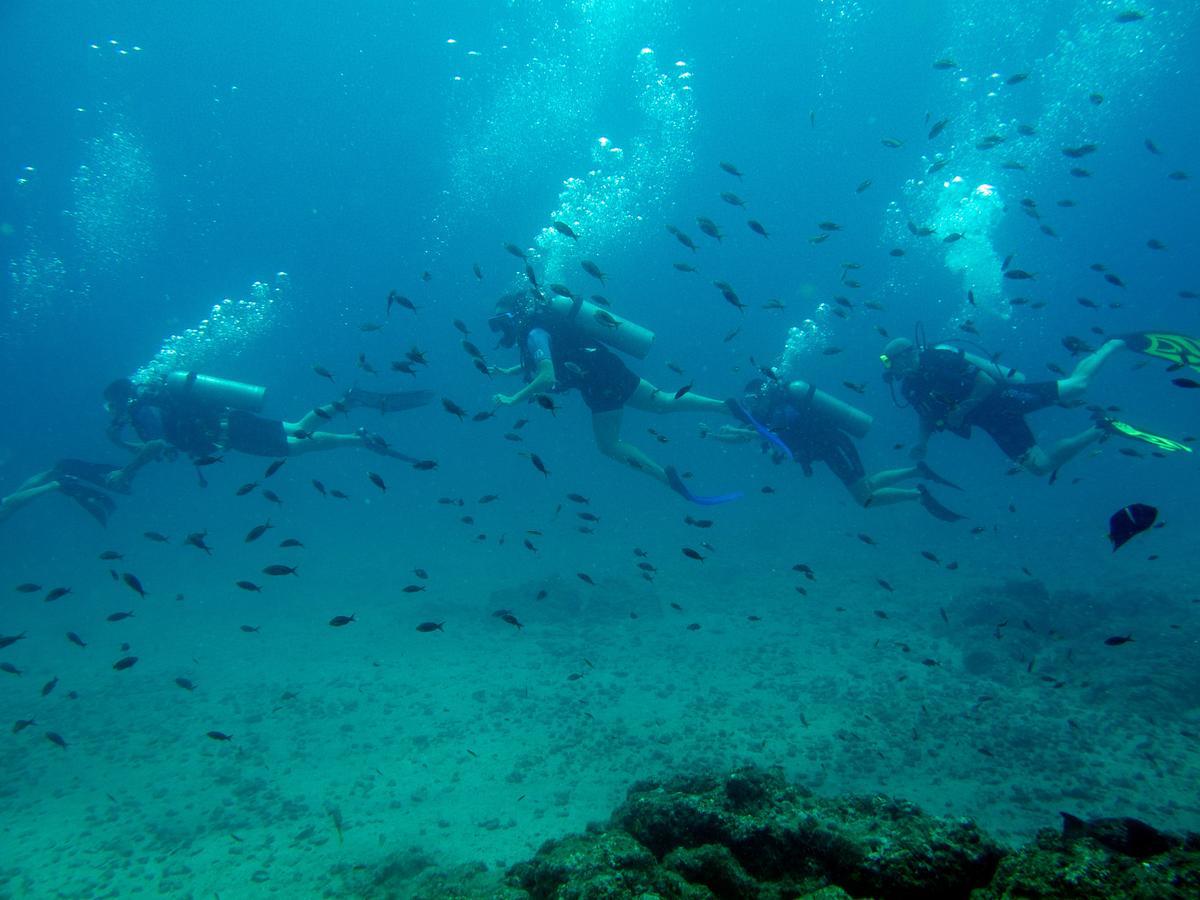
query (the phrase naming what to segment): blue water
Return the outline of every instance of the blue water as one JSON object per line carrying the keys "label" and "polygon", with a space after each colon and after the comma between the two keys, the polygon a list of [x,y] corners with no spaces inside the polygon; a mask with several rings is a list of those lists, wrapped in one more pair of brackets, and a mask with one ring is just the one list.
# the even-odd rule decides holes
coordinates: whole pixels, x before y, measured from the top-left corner
{"label": "blue water", "polygon": [[[260,478],[267,460],[233,455],[198,477],[183,461],[145,469],[104,530],[63,497],[47,496],[2,524],[4,578],[74,589],[60,602],[10,591],[0,612],[0,634],[29,634],[0,654],[25,674],[0,677],[3,712],[39,724],[4,738],[6,844],[23,848],[0,866],[0,896],[95,896],[135,884],[236,894],[280,890],[285,866],[310,893],[344,863],[382,868],[401,845],[444,867],[482,859],[495,871],[610,810],[636,776],[707,766],[774,763],[819,789],[897,792],[937,813],[969,815],[1012,842],[1056,821],[1057,810],[1137,815],[1170,829],[1198,828],[1194,540],[1195,457],[1115,439],[1083,453],[1051,484],[1011,468],[987,438],[934,437],[929,462],[966,490],[937,493],[969,521],[945,526],[912,505],[862,510],[820,463],[811,479],[756,452],[699,438],[706,416],[626,414],[625,436],[656,459],[690,472],[697,492],[746,491],[744,500],[706,513],[598,454],[577,394],[554,417],[533,406],[466,423],[442,411],[441,397],[482,412],[502,387],[474,370],[451,320],[464,320],[491,363],[514,364],[485,329],[495,299],[524,281],[508,242],[529,252],[542,280],[601,295],[658,336],[648,358],[626,362],[661,388],[732,397],[761,365],[783,366],[876,418],[860,448],[868,471],[905,465],[916,416],[894,405],[880,376],[881,335],[968,339],[1039,381],[1075,364],[1060,342],[1153,329],[1200,335],[1196,161],[1197,10],[1184,3],[1139,4],[1144,20],[1119,24],[1125,3],[758,3],[735,11],[703,3],[534,2],[207,4],[79,3],[50,17],[41,3],[6,4],[0,99],[0,378],[0,492],[65,456],[121,463],[127,457],[105,440],[101,388],[181,346],[183,365],[268,388],[268,414],[291,420],[349,387],[433,390],[431,406],[385,418],[360,410],[341,429],[364,425],[439,468],[427,473],[355,450],[294,458],[269,482],[284,506],[233,491]],[[1200,433],[1194,392],[1174,386],[1163,362],[1121,352],[1100,373],[1088,398],[1145,429],[1181,440]],[[1109,515],[1133,501],[1157,505],[1164,525],[1114,554],[1105,536]],[[1086,411],[1055,408],[1030,419],[1045,444],[1088,427]],[[138,599],[95,558],[109,548],[151,593]],[[430,357],[415,379],[387,370],[414,345]],[[586,494],[600,522],[585,534],[567,492]],[[208,531],[212,557],[181,544],[186,533]],[[739,313],[710,283],[730,282],[748,308]],[[298,563],[300,578],[270,579],[262,566]],[[657,580],[642,580],[632,548],[648,550]],[[511,607],[526,627],[518,633],[489,614]],[[314,492],[312,478],[350,494],[341,503]],[[610,276],[603,288],[578,267],[592,259]],[[253,545],[242,536],[269,516],[274,529]],[[392,288],[419,308],[384,312]],[[665,231],[671,223],[699,244],[694,255]],[[698,215],[719,223],[720,243],[699,233]],[[549,229],[556,218],[573,224],[578,245]],[[1007,256],[1036,280],[1002,278]],[[226,297],[220,327],[194,333]],[[330,830],[330,806],[343,815],[344,844]],[[139,664],[113,672],[126,641]],[[231,586],[244,577],[265,583],[262,596]],[[414,631],[423,620],[446,621],[444,634]],[[683,523],[686,513],[716,520],[707,531]],[[329,617],[354,613],[353,627],[330,630]],[[230,857],[229,832],[251,843]],[[522,444],[503,438],[523,416]],[[1095,143],[1082,160],[1061,150]]]}

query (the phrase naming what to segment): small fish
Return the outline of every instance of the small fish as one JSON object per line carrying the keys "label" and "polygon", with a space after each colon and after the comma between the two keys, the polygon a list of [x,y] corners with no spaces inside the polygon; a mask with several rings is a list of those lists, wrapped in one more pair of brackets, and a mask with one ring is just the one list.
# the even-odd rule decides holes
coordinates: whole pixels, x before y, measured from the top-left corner
{"label": "small fish", "polygon": [[525,252],[515,245],[510,243],[505,243],[501,246],[510,254],[523,260],[528,260]]}
{"label": "small fish", "polygon": [[872,186],[873,182],[871,179],[866,179],[859,183],[855,190],[855,194],[860,194],[866,191]]}
{"label": "small fish", "polygon": [[935,564],[940,565],[940,560],[937,555],[930,551],[921,551],[920,555],[927,560]]}
{"label": "small fish", "polygon": [[73,644],[81,648],[85,648],[88,646],[76,632],[67,632],[66,635],[67,639]]}
{"label": "small fish", "polygon": [[65,750],[69,747],[64,738],[58,733],[49,731],[44,733],[47,740]]}
{"label": "small fish", "polygon": [[891,584],[887,581],[881,578],[875,578],[876,582],[885,590],[890,593],[895,591]]}
{"label": "small fish", "polygon": [[769,238],[770,234],[760,222],[754,219],[749,219],[747,222],[747,226],[754,232],[765,238]]}
{"label": "small fish", "polygon": [[706,558],[693,548],[688,547],[684,547],[680,549],[684,556],[697,561],[703,562]]}
{"label": "small fish", "polygon": [[132,656],[127,656],[120,659],[113,664],[112,668],[119,671],[129,669],[138,662],[138,657]]}
{"label": "small fish", "polygon": [[745,201],[736,194],[726,191],[724,191],[719,194],[721,199],[728,204],[739,207],[744,208],[746,205]]}
{"label": "small fish", "polygon": [[240,626],[240,630],[244,633],[257,633],[261,631],[261,626],[252,626],[244,624]]}
{"label": "small fish", "polygon": [[220,731],[213,730],[207,732],[206,736],[215,741],[226,742],[233,740],[233,736]]}
{"label": "small fish", "polygon": [[12,727],[12,733],[14,734],[19,733],[26,728],[37,724],[35,720],[31,719],[26,720],[16,720]]}
{"label": "small fish", "polygon": [[273,476],[286,463],[287,459],[277,459],[270,463],[263,475],[264,480]]}
{"label": "small fish", "polygon": [[1008,85],[1016,85],[1028,79],[1029,75],[1028,73],[1019,73],[1011,76],[1004,82]]}
{"label": "small fish", "polygon": [[545,476],[548,477],[550,473],[541,458],[535,453],[530,453],[529,457],[532,464],[537,470]]}
{"label": "small fish", "polygon": [[552,226],[557,232],[575,241],[578,241],[578,236],[567,223],[559,221],[553,221]]}
{"label": "small fish", "polygon": [[928,139],[932,140],[938,136],[950,122],[950,118],[943,118],[934,124],[931,128],[928,134]]}
{"label": "small fish", "polygon": [[947,58],[942,58],[937,60],[932,64],[934,69],[943,71],[954,70],[958,68],[958,64],[953,59]]}
{"label": "small fish", "polygon": [[699,270],[693,265],[683,262],[676,262],[671,265],[678,271],[686,273],[694,273]]}
{"label": "small fish", "polygon": [[277,505],[282,506],[283,502],[279,496],[274,492],[265,488],[260,494],[268,501]]}
{"label": "small fish", "polygon": [[1113,636],[1105,639],[1104,643],[1109,646],[1119,646],[1133,641],[1132,635],[1127,635],[1125,636]]}
{"label": "small fish", "polygon": [[137,576],[132,573],[123,573],[121,579],[126,585],[144,599],[148,595]]}
{"label": "small fish", "polygon": [[877,546],[877,543],[873,537],[865,533],[858,533],[857,538],[862,542],[870,546]]}
{"label": "small fish", "polygon": [[697,217],[696,222],[702,233],[717,240],[719,242],[723,240],[723,235],[716,223],[705,217]]}
{"label": "small fish", "polygon": [[1137,10],[1131,9],[1119,12],[1115,18],[1116,23],[1127,24],[1139,21],[1145,18],[1145,14]]}
{"label": "small fish", "polygon": [[429,621],[427,622],[423,622],[416,626],[417,632],[430,633],[436,631],[444,631],[444,622],[435,622]]}
{"label": "small fish", "polygon": [[130,611],[128,612],[116,612],[111,614],[106,617],[106,621],[111,622],[117,622],[134,616],[134,612]]}
{"label": "small fish", "polygon": [[[411,464],[413,468],[420,471],[430,471],[435,469],[439,466],[437,460],[427,459],[425,460],[419,460]],[[334,496],[338,496],[339,492],[335,491],[330,493]]]}
{"label": "small fish", "polygon": [[368,472],[368,479],[382,492],[386,493],[387,489],[386,483],[385,483],[383,478],[378,474],[374,472]]}
{"label": "small fish", "polygon": [[265,574],[272,576],[277,576],[294,575],[298,577],[297,567],[291,567],[279,564],[274,564],[266,566],[262,571]]}
{"label": "small fish", "polygon": [[207,531],[192,533],[187,536],[185,540],[185,545],[193,546],[203,551],[208,555],[212,555],[212,551],[205,541]]}
{"label": "small fish", "polygon": [[253,582],[245,580],[240,580],[235,582],[236,586],[248,592],[256,592],[261,593],[262,589],[260,586]]}
{"label": "small fish", "polygon": [[[244,543],[250,543],[259,539],[268,530],[274,527],[269,520],[267,522],[254,527],[248,532],[244,538]],[[319,490],[324,495],[323,486]],[[314,482],[316,485],[320,482]]]}
{"label": "small fish", "polygon": [[742,174],[734,164],[724,161],[719,162],[719,167],[728,174],[732,175],[740,180],[743,176]]}
{"label": "small fish", "polygon": [[342,627],[356,621],[355,614],[351,614],[350,616],[338,615],[330,619],[328,624],[332,627]]}
{"label": "small fish", "polygon": [[589,574],[580,572],[581,573],[576,573],[578,579],[591,586],[596,586],[595,582]]}
{"label": "small fish", "polygon": [[1013,280],[1035,280],[1036,275],[1021,269],[1009,269],[1003,272],[1005,278]]}
{"label": "small fish", "polygon": [[881,144],[885,147],[891,149],[898,149],[902,147],[904,143],[902,140],[892,137],[881,139]]}

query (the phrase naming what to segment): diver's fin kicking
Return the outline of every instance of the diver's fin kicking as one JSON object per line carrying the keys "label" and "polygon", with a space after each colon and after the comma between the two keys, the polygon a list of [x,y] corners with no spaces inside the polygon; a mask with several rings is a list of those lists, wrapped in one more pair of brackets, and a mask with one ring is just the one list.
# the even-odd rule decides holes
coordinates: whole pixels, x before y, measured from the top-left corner
{"label": "diver's fin kicking", "polygon": [[917,489],[920,495],[919,501],[921,506],[934,517],[942,521],[953,522],[961,520],[966,517],[952,511],[936,500],[923,484],[918,484]]}
{"label": "diver's fin kicking", "polygon": [[683,482],[674,466],[667,466],[665,470],[670,487],[690,502],[705,506],[718,505],[740,499],[744,494],[739,491],[721,495],[707,496],[694,495]]}
{"label": "diver's fin kicking", "polygon": [[108,515],[115,510],[115,504],[111,497],[99,490],[89,486],[73,476],[63,476],[58,479],[63,493],[77,503],[103,526],[107,526]]}
{"label": "diver's fin kicking", "polygon": [[917,462],[916,468],[923,478],[934,483],[948,487],[955,490],[963,490],[960,486],[936,473],[924,460]]}
{"label": "diver's fin kicking", "polygon": [[1200,372],[1200,339],[1185,335],[1164,331],[1147,331],[1114,336],[1125,342],[1127,349],[1164,360],[1175,366],[1188,366]]}
{"label": "diver's fin kicking", "polygon": [[343,402],[347,408],[365,407],[378,410],[383,414],[411,409],[426,405],[433,400],[433,392],[424,390],[392,392],[373,392],[353,386],[343,397]]}
{"label": "diver's fin kicking", "polygon": [[794,461],[794,455],[790,448],[776,435],[754,417],[739,398],[730,398],[725,401],[726,406],[735,418],[754,429],[760,436],[771,444],[790,461]]}
{"label": "diver's fin kicking", "polygon": [[70,458],[57,460],[52,470],[53,475],[67,477],[109,490],[114,490],[120,493],[130,493],[130,489],[126,486],[122,488],[115,488],[108,483],[108,476],[122,467],[103,463],[96,463]]}
{"label": "diver's fin kicking", "polygon": [[1161,450],[1169,452],[1183,451],[1191,453],[1193,449],[1184,444],[1169,438],[1140,430],[1128,423],[1105,416],[1096,416],[1096,426],[1107,434],[1125,437],[1147,443]]}

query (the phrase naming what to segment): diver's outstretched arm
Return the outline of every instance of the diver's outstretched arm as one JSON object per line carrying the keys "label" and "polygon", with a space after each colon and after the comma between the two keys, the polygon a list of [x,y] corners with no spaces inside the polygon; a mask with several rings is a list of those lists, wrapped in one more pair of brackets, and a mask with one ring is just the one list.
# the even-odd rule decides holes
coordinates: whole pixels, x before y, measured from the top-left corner
{"label": "diver's outstretched arm", "polygon": [[540,393],[550,390],[556,382],[557,378],[552,359],[546,358],[539,362],[535,376],[530,382],[513,395],[495,394],[492,399],[496,405],[508,406],[518,404],[534,394]]}

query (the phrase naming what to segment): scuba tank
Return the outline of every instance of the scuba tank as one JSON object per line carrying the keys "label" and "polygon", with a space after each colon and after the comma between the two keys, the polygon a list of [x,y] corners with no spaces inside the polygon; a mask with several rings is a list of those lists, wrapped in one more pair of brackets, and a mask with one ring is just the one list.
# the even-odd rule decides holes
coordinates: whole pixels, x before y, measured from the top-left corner
{"label": "scuba tank", "polygon": [[571,323],[590,339],[603,343],[638,359],[645,359],[652,347],[655,337],[653,332],[619,315],[608,311],[588,301],[576,298],[575,302],[565,297],[554,295],[545,297],[545,302],[538,305],[551,316]]}
{"label": "scuba tank", "polygon": [[166,382],[167,392],[174,398],[210,406],[216,406],[259,413],[265,403],[267,388],[193,372],[173,371],[168,374]]}
{"label": "scuba tank", "polygon": [[788,393],[803,405],[809,406],[818,413],[823,415],[844,431],[858,438],[865,437],[873,422],[873,417],[858,409],[802,380],[796,379],[789,384]]}

